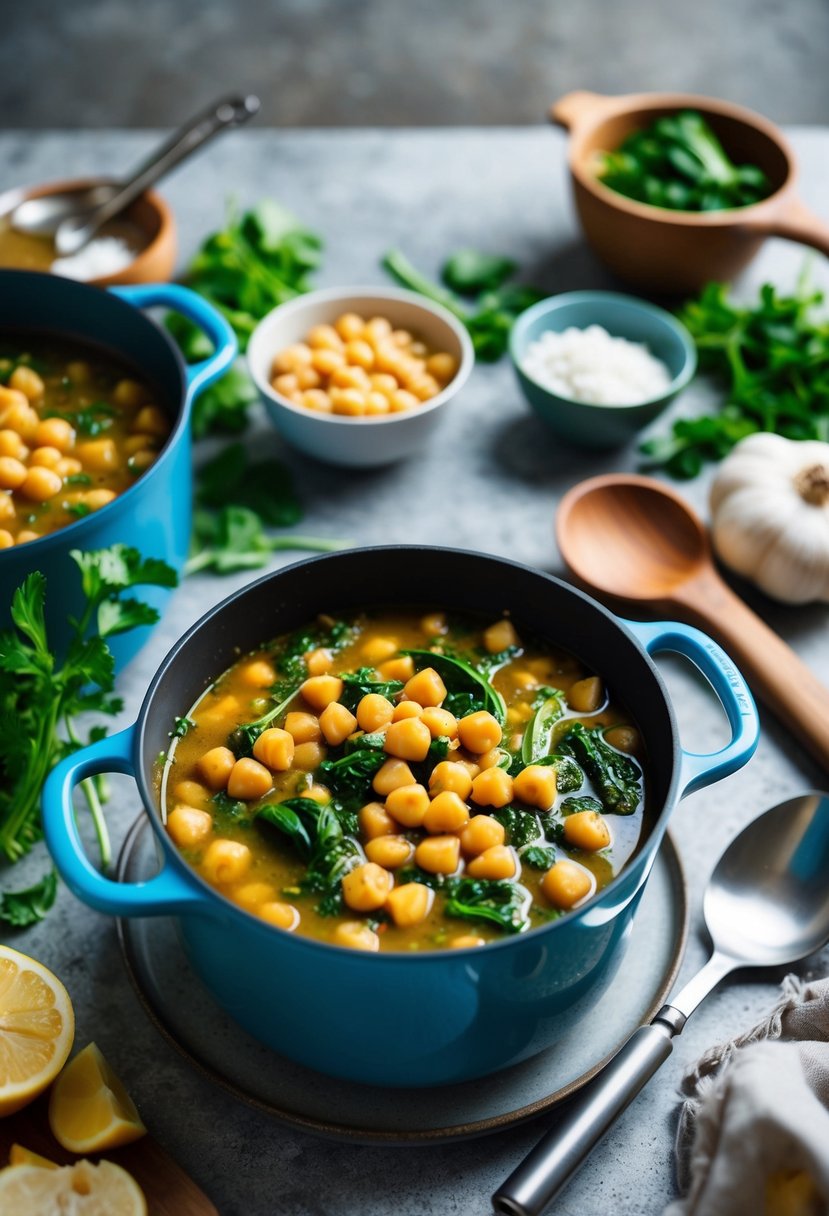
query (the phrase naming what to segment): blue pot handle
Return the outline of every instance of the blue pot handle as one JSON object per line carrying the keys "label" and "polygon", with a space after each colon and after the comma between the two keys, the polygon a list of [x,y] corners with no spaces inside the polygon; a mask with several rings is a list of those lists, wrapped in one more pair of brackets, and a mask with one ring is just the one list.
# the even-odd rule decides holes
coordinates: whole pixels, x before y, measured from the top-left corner
{"label": "blue pot handle", "polygon": [[84,902],[102,912],[119,916],[176,914],[193,909],[205,899],[196,884],[166,862],[161,872],[146,882],[134,883],[119,883],[108,878],[93,867],[87,858],[78,833],[72,799],[74,786],[86,778],[101,772],[118,772],[134,775],[133,754],[135,726],[81,749],[62,760],[50,773],[44,786],[42,799],[44,832],[49,850],[60,873],[73,893]]}
{"label": "blue pot handle", "polygon": [[238,345],[233,330],[219,311],[194,291],[179,284],[162,283],[116,287],[109,290],[134,306],[141,309],[157,306],[165,307],[182,314],[201,328],[215,347],[213,354],[204,360],[187,365],[187,402],[191,402],[195,396],[221,376],[231,365],[238,352]]}
{"label": "blue pot handle", "polygon": [[730,742],[719,751],[708,754],[698,754],[683,749],[680,776],[682,796],[704,787],[734,772],[746,764],[756,749],[759,738],[759,718],[752,695],[742,675],[719,645],[701,631],[691,626],[674,622],[639,622],[627,620],[625,624],[650,655],[660,652],[673,652],[686,657],[697,667],[712,687],[726,712],[732,735]]}

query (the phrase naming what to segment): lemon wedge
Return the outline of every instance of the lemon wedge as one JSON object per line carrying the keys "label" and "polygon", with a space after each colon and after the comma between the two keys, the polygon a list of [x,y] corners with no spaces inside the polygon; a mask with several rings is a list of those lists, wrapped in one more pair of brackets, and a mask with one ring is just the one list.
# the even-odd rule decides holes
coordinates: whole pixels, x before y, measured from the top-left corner
{"label": "lemon wedge", "polygon": [[56,976],[40,963],[8,947],[0,945],[0,1117],[11,1114],[36,1098],[57,1076],[71,1051],[74,1034],[74,1014],[68,993]]}
{"label": "lemon wedge", "polygon": [[11,1146],[9,1154],[9,1165],[27,1164],[49,1169],[55,1169],[59,1168],[56,1163],[21,1145],[16,1143]]}
{"label": "lemon wedge", "polygon": [[70,1213],[74,1216],[147,1216],[147,1206],[141,1189],[129,1173],[111,1162],[103,1161],[95,1165],[84,1159],[73,1165],[49,1169],[30,1164],[11,1165],[0,1171],[0,1216],[53,1216],[57,1213]]}
{"label": "lemon wedge", "polygon": [[64,1148],[75,1153],[96,1152],[126,1144],[144,1135],[146,1131],[135,1106],[122,1083],[107,1063],[97,1046],[90,1042],[63,1070],[52,1087],[49,1104],[49,1122],[53,1135]]}

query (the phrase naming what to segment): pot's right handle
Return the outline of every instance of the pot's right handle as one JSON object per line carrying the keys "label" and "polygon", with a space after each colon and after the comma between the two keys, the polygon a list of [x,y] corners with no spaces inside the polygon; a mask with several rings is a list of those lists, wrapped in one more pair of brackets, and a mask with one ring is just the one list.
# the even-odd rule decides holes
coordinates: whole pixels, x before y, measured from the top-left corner
{"label": "pot's right handle", "polygon": [[49,851],[61,875],[76,896],[97,910],[117,916],[153,915],[174,915],[193,908],[204,902],[204,895],[196,883],[166,862],[161,872],[146,882],[122,883],[111,880],[94,868],[86,856],[76,825],[72,796],[75,785],[86,778],[102,772],[117,772],[134,775],[133,752],[135,726],[98,741],[64,758],[50,773],[44,786],[42,799],[44,832]]}
{"label": "pot's right handle", "polygon": [[641,622],[626,620],[625,624],[650,655],[662,652],[678,653],[692,662],[706,679],[719,699],[728,718],[732,736],[730,742],[717,752],[706,754],[693,753],[683,748],[680,777],[682,796],[708,785],[734,772],[745,765],[754,753],[759,740],[759,716],[751,693],[742,675],[717,643],[701,631],[691,626],[675,622]]}
{"label": "pot's right handle", "polygon": [[620,99],[614,96],[608,96],[584,90],[578,90],[566,94],[553,103],[549,111],[549,116],[552,122],[568,130],[599,115],[604,111],[615,106]]}
{"label": "pot's right handle", "polygon": [[744,228],[753,235],[775,236],[815,248],[826,256],[829,256],[829,224],[805,205],[798,197],[791,199],[778,216],[762,221],[745,223]]}

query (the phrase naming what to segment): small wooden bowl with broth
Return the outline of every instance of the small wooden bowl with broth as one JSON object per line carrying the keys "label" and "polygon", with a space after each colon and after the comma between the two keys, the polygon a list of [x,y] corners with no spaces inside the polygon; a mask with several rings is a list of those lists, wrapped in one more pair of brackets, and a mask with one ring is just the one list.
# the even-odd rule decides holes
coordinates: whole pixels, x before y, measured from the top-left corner
{"label": "small wooden bowl with broth", "polygon": [[[250,370],[272,422],[286,441],[309,455],[332,464],[363,468],[393,463],[424,447],[439,422],[439,408],[454,397],[467,379],[475,358],[467,330],[451,313],[413,293],[398,289],[365,287],[314,291],[278,307],[260,322],[250,341],[247,354]],[[314,367],[322,350],[333,355],[330,371]],[[373,412],[372,397],[383,397],[390,403],[387,412]],[[403,373],[413,360],[423,364],[407,379]],[[382,376],[382,391],[376,391],[371,376]],[[303,370],[312,371],[303,387]]]}

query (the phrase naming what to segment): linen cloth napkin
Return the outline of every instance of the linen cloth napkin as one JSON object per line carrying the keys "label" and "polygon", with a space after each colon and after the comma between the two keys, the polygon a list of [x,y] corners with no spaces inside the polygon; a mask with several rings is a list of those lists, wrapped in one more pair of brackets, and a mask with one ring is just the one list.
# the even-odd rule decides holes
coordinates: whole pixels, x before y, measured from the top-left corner
{"label": "linen cloth napkin", "polygon": [[683,1197],[669,1204],[663,1216],[829,1216],[829,978],[809,983],[790,975],[783,981],[781,998],[768,1017],[743,1035],[708,1050],[683,1079],[681,1090],[686,1096],[681,1109],[676,1140],[677,1178]]}

